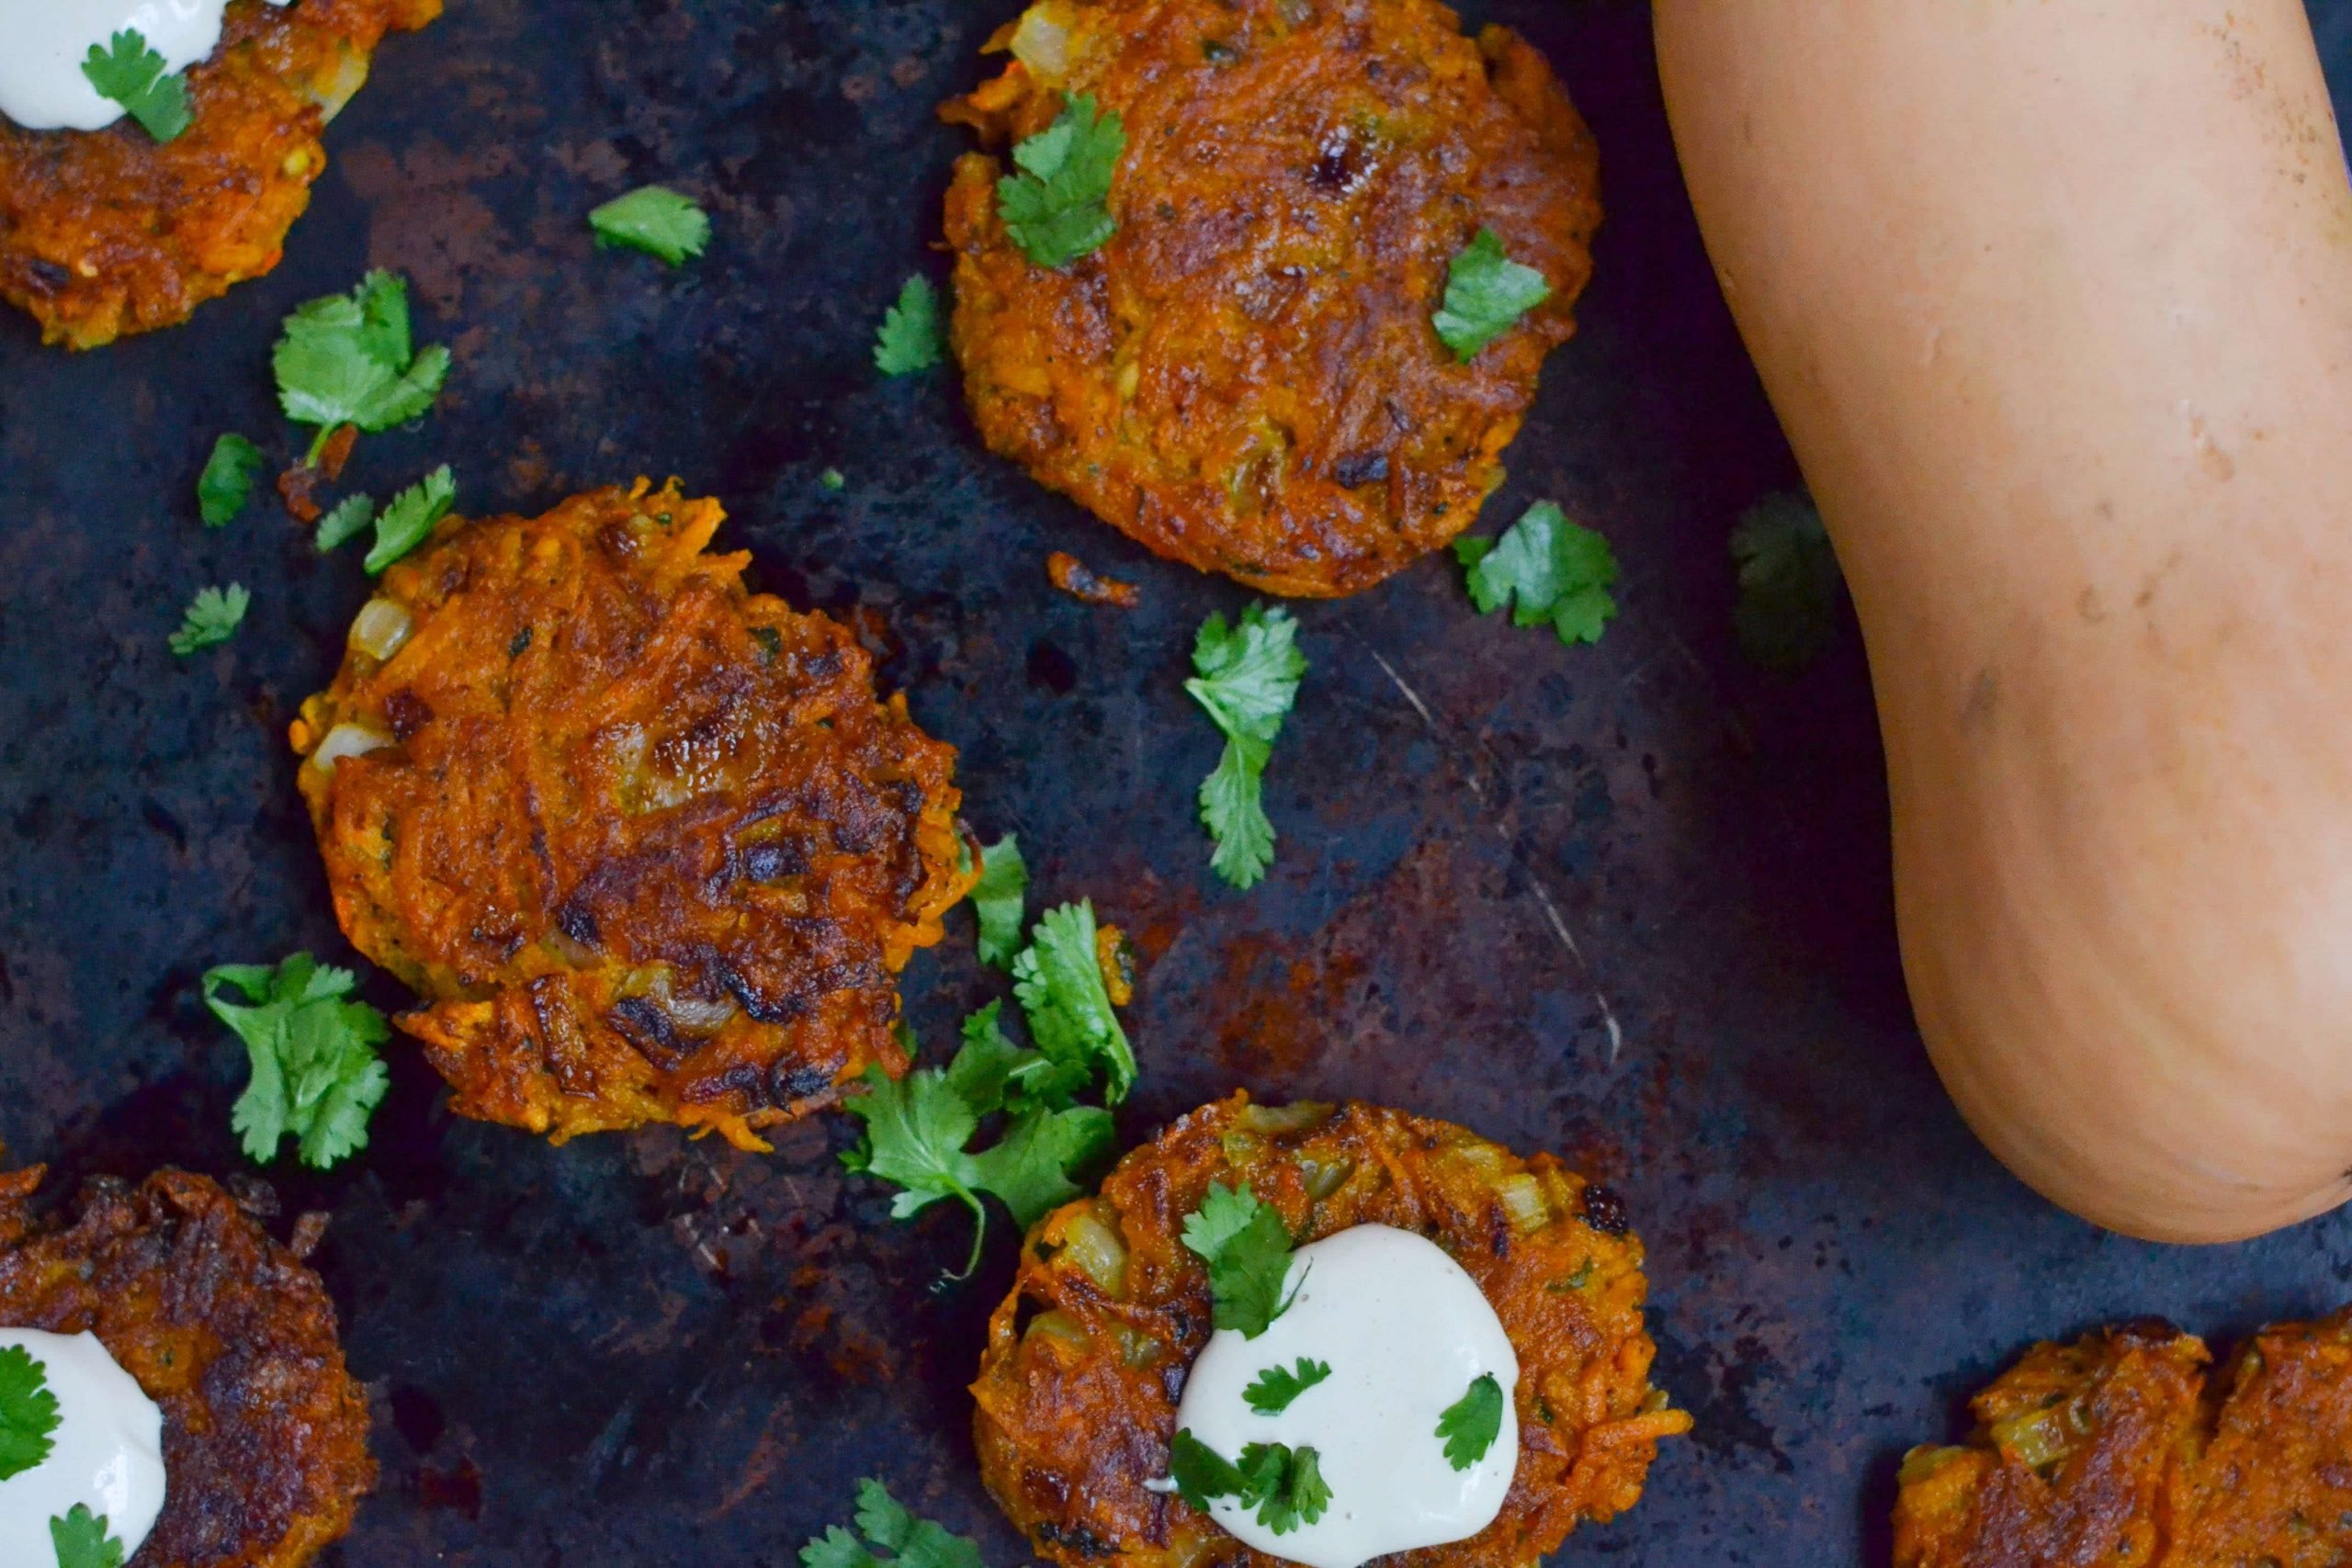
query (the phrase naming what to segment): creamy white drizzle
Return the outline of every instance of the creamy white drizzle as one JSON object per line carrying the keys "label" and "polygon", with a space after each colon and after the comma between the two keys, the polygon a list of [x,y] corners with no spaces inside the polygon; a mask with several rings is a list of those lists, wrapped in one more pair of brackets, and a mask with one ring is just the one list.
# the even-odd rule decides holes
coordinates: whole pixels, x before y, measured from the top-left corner
{"label": "creamy white drizzle", "polygon": [[[1363,1224],[1297,1250],[1290,1268],[1291,1306],[1258,1338],[1216,1331],[1188,1374],[1178,1424],[1229,1461],[1253,1442],[1313,1447],[1332,1498],[1319,1520],[1277,1535],[1234,1498],[1217,1499],[1210,1510],[1219,1525],[1250,1547],[1309,1568],[1353,1568],[1375,1556],[1464,1540],[1494,1521],[1515,1473],[1519,1444],[1512,1396],[1520,1368],[1497,1314],[1469,1275],[1434,1244],[1410,1231]],[[1482,1459],[1462,1472],[1451,1467],[1437,1432],[1441,1417],[1482,1374],[1496,1377],[1504,1394],[1501,1430]],[[1244,1399],[1244,1390],[1270,1368],[1291,1370],[1300,1357],[1329,1364],[1332,1372],[1274,1416],[1256,1412]]]}
{"label": "creamy white drizzle", "polygon": [[48,1458],[32,1469],[0,1483],[0,1564],[34,1566],[57,1561],[49,1521],[67,1514],[77,1502],[107,1518],[108,1533],[123,1541],[127,1562],[150,1534],[165,1498],[166,1478],[162,1449],[162,1412],[92,1334],[63,1336],[37,1330],[0,1328],[0,1347],[20,1347],[43,1365],[48,1388],[57,1400],[60,1420]]}
{"label": "creamy white drizzle", "polygon": [[122,116],[122,107],[98,95],[81,69],[91,47],[106,48],[114,33],[127,28],[138,31],[175,73],[208,58],[219,43],[226,0],[0,0],[0,113],[26,129],[98,130]]}

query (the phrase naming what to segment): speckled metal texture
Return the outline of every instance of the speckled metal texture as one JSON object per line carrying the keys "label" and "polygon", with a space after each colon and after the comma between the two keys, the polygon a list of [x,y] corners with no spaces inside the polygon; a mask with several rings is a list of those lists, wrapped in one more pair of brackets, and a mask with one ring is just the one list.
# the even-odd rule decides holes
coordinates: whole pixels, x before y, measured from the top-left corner
{"label": "speckled metal texture", "polygon": [[[867,360],[871,326],[910,270],[945,274],[931,245],[957,134],[930,111],[981,74],[977,51],[1011,0],[459,0],[428,34],[394,40],[330,141],[334,161],[281,267],[168,332],[71,359],[0,322],[0,1123],[11,1156],[83,1172],[242,1168],[227,1122],[243,1057],[195,999],[203,968],[308,947],[346,962],[292,776],[283,724],[331,671],[364,586],[355,548],[322,560],[272,503],[217,534],[198,526],[190,484],[220,429],[298,446],[272,407],[267,347],[285,310],[381,265],[413,279],[421,338],[454,347],[449,391],[420,427],[361,441],[349,480],[381,496],[447,459],[467,508],[539,509],[581,486],[671,471],[724,499],[763,588],[859,617],[924,725],[961,747],[968,815],[982,833],[1020,832],[1046,898],[1086,897],[1135,934],[1146,968],[1129,1024],[1146,1067],[1124,1137],[1241,1084],[1267,1097],[1363,1095],[1565,1154],[1623,1190],[1651,1249],[1662,1380],[1699,1417],[1632,1516],[1573,1537],[1558,1562],[1818,1568],[1882,1563],[1895,1457],[1953,1426],[1962,1396],[2036,1336],[2156,1312],[2218,1337],[2352,1298],[2352,1218],[2338,1215],[2248,1247],[2185,1252],[2119,1241],[2059,1214],[2003,1175],[1947,1106],[1909,1023],[1892,943],[1881,766],[1856,639],[1793,681],[1752,670],[1733,646],[1725,537],[1741,508],[1795,477],[1716,294],[1674,167],[1638,6],[1534,0],[1472,9],[1521,26],[1549,51],[1600,138],[1609,214],[1578,338],[1556,356],[1487,528],[1547,495],[1610,535],[1625,564],[1622,619],[1589,650],[1474,615],[1442,558],[1356,600],[1298,609],[1312,671],[1268,786],[1283,844],[1272,879],[1246,897],[1214,883],[1190,797],[1218,741],[1180,688],[1193,627],[1246,594],[1151,558],[980,451],[947,377],[883,382]],[[784,1567],[870,1472],[982,1542],[1001,1568],[1026,1561],[974,1478],[965,1385],[1011,1258],[1004,1230],[972,1282],[932,1289],[966,1245],[958,1214],[891,1224],[881,1190],[838,1171],[839,1122],[800,1126],[767,1158],[661,1133],[585,1139],[562,1150],[447,1116],[432,1074],[401,1044],[368,1154],[329,1177],[277,1172],[288,1205],[332,1212],[322,1263],[374,1404],[385,1483],[333,1562],[564,1568]],[[709,257],[680,272],[590,246],[585,210],[652,178],[697,194],[717,222]],[[976,968],[962,922],[908,972],[910,1013],[933,1048],[1001,983]],[[227,649],[175,661],[164,640],[196,585],[235,579],[255,593],[250,622]],[[1143,586],[1135,612],[1088,608],[1047,586],[1053,548]],[[2352,0],[2327,0],[2322,32],[2352,78]]]}

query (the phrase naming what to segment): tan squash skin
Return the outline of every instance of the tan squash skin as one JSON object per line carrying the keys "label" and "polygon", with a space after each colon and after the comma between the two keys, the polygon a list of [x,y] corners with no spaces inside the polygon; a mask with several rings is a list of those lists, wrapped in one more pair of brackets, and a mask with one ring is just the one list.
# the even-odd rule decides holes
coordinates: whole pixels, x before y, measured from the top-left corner
{"label": "tan squash skin", "polygon": [[2300,0],[1658,0],[1657,39],[1673,129],[1719,276],[1834,536],[1863,623],[1887,745],[1901,939],[1915,1006],[1936,1064],[1970,1123],[2021,1178],[2098,1224],[2147,1237],[2207,1242],[2258,1235],[2352,1197],[2352,194]]}

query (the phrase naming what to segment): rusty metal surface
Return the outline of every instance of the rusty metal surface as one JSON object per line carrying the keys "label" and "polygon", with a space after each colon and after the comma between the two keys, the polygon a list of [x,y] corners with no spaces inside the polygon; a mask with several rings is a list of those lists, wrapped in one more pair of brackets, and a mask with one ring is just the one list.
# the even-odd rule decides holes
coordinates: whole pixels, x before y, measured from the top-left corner
{"label": "rusty metal surface", "polygon": [[[280,269],[169,332],[78,360],[41,352],[13,319],[0,342],[0,1140],[65,1172],[242,1168],[227,1123],[243,1058],[194,1000],[201,969],[308,947],[344,960],[281,734],[295,702],[328,677],[363,585],[354,548],[322,562],[272,506],[216,535],[197,526],[188,487],[219,429],[288,445],[271,406],[266,349],[284,310],[383,265],[413,277],[422,337],[455,347],[450,390],[419,429],[363,440],[350,480],[380,495],[448,459],[468,508],[539,508],[581,485],[673,471],[725,500],[763,587],[868,618],[923,724],[958,745],[973,822],[1022,834],[1045,897],[1087,897],[1136,934],[1148,964],[1130,1023],[1146,1067],[1125,1137],[1240,1083],[1266,1095],[1363,1096],[1462,1121],[1520,1147],[1554,1146],[1623,1189],[1651,1247],[1663,1380],[1699,1416],[1633,1516],[1573,1538],[1559,1562],[1827,1568],[1881,1562],[1895,1456],[1951,1427],[1961,1397],[2033,1337],[2152,1311],[2222,1334],[2352,1297],[2352,1221],[2339,1215],[2249,1247],[2188,1253],[2118,1241],[2056,1213],[2003,1175],[1947,1107],[1909,1025],[1890,935],[1884,810],[1867,684],[1854,640],[1793,682],[1755,672],[1732,647],[1724,536],[1739,510],[1793,474],[1717,298],[1674,171],[1637,6],[1494,1],[1549,51],[1600,137],[1610,213],[1578,339],[1556,357],[1489,527],[1545,495],[1609,533],[1625,564],[1624,615],[1594,650],[1476,617],[1437,561],[1356,601],[1299,608],[1313,670],[1268,789],[1283,845],[1272,881],[1246,897],[1213,883],[1190,796],[1217,742],[1180,689],[1192,627],[1240,592],[1152,560],[978,450],[946,378],[881,383],[865,360],[872,322],[928,246],[956,135],[932,121],[1009,0],[458,1],[430,34],[394,41],[330,143],[335,160]],[[929,1289],[964,1246],[958,1216],[889,1224],[881,1192],[836,1170],[842,1125],[803,1126],[763,1159],[662,1134],[587,1139],[561,1151],[447,1116],[431,1073],[401,1046],[371,1151],[332,1177],[277,1172],[288,1202],[333,1212],[322,1265],[375,1407],[385,1483],[333,1562],[604,1568],[785,1563],[876,1472],[1012,1564],[1024,1558],[973,1479],[963,1388],[1010,1258],[1003,1232],[973,1283]],[[609,194],[658,177],[705,198],[718,226],[709,258],[683,273],[591,250],[582,214]],[[963,926],[908,975],[910,1010],[933,1045],[988,995]],[[195,585],[235,578],[255,591],[252,619],[227,649],[176,662],[163,641]],[[1145,589],[1136,612],[1090,609],[1050,590],[1043,562],[1058,547]],[[2318,19],[2352,79],[2352,0],[2327,0]]]}

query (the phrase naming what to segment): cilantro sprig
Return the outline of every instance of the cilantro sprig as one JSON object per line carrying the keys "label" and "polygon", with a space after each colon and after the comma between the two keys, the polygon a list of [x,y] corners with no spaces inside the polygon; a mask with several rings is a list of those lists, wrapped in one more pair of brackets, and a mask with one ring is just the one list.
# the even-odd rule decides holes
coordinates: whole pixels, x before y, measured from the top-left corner
{"label": "cilantro sprig", "polygon": [[884,374],[896,378],[938,367],[944,357],[944,335],[938,291],[928,278],[919,274],[908,276],[895,304],[888,309],[877,332],[874,353],[875,363]]}
{"label": "cilantro sprig", "polygon": [[45,1364],[20,1347],[0,1348],[0,1483],[35,1468],[46,1460],[53,1448],[53,1436],[62,1419],[56,1396],[48,1387]]}
{"label": "cilantro sprig", "polygon": [[1090,900],[1048,909],[1033,928],[1030,945],[1013,960],[1012,974],[1026,1025],[1038,1049],[1055,1063],[1103,1075],[1105,1100],[1114,1104],[1125,1100],[1138,1071],[1132,1048],[1117,1018],[1103,974],[1097,921]]}
{"label": "cilantro sprig", "polygon": [[199,589],[185,610],[181,626],[168,636],[167,642],[174,655],[184,658],[202,649],[228,641],[242,623],[251,604],[250,592],[240,584],[233,581],[225,587],[209,586]]}
{"label": "cilantro sprig", "polygon": [[167,70],[167,62],[136,28],[127,28],[114,33],[105,48],[93,44],[82,64],[82,73],[99,96],[119,105],[159,143],[171,141],[185,130],[192,119],[184,79]]}
{"label": "cilantro sprig", "polygon": [[1283,1293],[1295,1242],[1279,1213],[1259,1201],[1246,1181],[1234,1189],[1213,1181],[1199,1209],[1186,1218],[1182,1234],[1182,1244],[1207,1264],[1213,1301],[1214,1327],[1241,1332],[1247,1339],[1260,1337],[1288,1307],[1296,1292]]}
{"label": "cilantro sprig", "polygon": [[372,498],[362,492],[354,492],[342,499],[319,520],[314,534],[314,547],[322,555],[332,551],[367,529],[376,517],[376,509]]}
{"label": "cilantro sprig", "polygon": [[1118,223],[1107,207],[1114,173],[1127,142],[1121,117],[1115,112],[1101,113],[1092,96],[1069,97],[1051,127],[1020,141],[1012,152],[1019,173],[1001,177],[997,186],[1000,216],[1012,242],[1037,265],[1057,270],[1095,252],[1115,233]]}
{"label": "cilantro sprig", "polygon": [[692,199],[669,187],[656,184],[639,187],[594,209],[587,217],[600,249],[625,247],[655,256],[673,268],[705,253],[712,231],[707,212]]}
{"label": "cilantro sprig", "polygon": [[234,520],[247,505],[255,476],[264,464],[264,455],[256,445],[241,434],[230,432],[220,434],[199,476],[197,490],[200,519],[207,527],[219,528]]}
{"label": "cilantro sprig", "polygon": [[1185,1428],[1180,1428],[1171,1445],[1170,1474],[1186,1504],[1204,1513],[1217,1497],[1234,1497],[1246,1509],[1254,1509],[1259,1523],[1279,1536],[1317,1520],[1331,1502],[1331,1491],[1320,1473],[1318,1451],[1307,1445],[1295,1449],[1280,1443],[1249,1444],[1236,1461],[1227,1461]]}
{"label": "cilantro sprig", "polygon": [[347,423],[375,434],[420,416],[431,407],[446,380],[449,354],[441,344],[413,349],[406,280],[390,272],[369,271],[354,291],[308,301],[287,317],[272,359],[282,407],[288,419],[318,427],[305,461],[315,463],[334,430]]}
{"label": "cilantro sprig", "polygon": [[[397,493],[375,519],[375,540],[363,563],[368,575],[378,575],[415,548],[455,504],[456,488],[451,468],[445,463],[417,483]],[[342,510],[341,503],[326,522],[335,522]],[[356,532],[356,523],[337,522],[337,527],[351,526]],[[325,537],[325,525],[322,522],[321,538]],[[333,547],[322,542],[321,549]]]}
{"label": "cilantro sprig", "polygon": [[977,953],[982,962],[1008,967],[1019,953],[1028,878],[1026,866],[1015,835],[1007,834],[995,844],[983,847],[981,876],[970,894],[978,929]]}
{"label": "cilantro sprig", "polygon": [[122,1541],[109,1534],[107,1516],[94,1516],[87,1505],[76,1503],[65,1516],[51,1517],[50,1529],[59,1568],[122,1568],[127,1552]]}
{"label": "cilantro sprig", "polygon": [[1482,615],[1513,603],[1512,623],[1522,628],[1550,624],[1563,644],[1596,643],[1619,607],[1610,591],[1618,578],[1618,566],[1608,541],[1600,534],[1571,522],[1555,502],[1538,502],[1498,538],[1465,537],[1454,541],[1455,557],[1464,568],[1470,595]]}
{"label": "cilantro sprig", "polygon": [[880,1481],[869,1478],[859,1482],[854,1519],[865,1540],[839,1525],[829,1527],[824,1535],[808,1540],[797,1554],[804,1568],[983,1568],[983,1559],[977,1543],[905,1508]]}
{"label": "cilantro sprig", "polygon": [[1197,633],[1193,655],[1194,677],[1184,685],[1227,739],[1220,762],[1197,791],[1201,815],[1216,844],[1211,870],[1237,889],[1247,890],[1261,881],[1272,860],[1276,833],[1262,806],[1262,777],[1308,665],[1296,647],[1296,625],[1285,610],[1253,604],[1231,626],[1220,613],[1212,614]]}
{"label": "cilantro sprig", "polygon": [[1734,627],[1744,651],[1766,668],[1787,672],[1802,669],[1825,651],[1836,636],[1842,573],[1818,511],[1802,495],[1781,494],[1768,497],[1744,513],[1729,542],[1739,584]]}
{"label": "cilantro sprig", "polygon": [[[232,1122],[248,1156],[261,1163],[274,1158],[284,1137],[295,1137],[302,1164],[323,1169],[366,1145],[368,1120],[389,1089],[389,1074],[376,1049],[390,1034],[383,1014],[367,1003],[345,1000],[356,983],[349,970],[317,964],[308,953],[297,953],[276,965],[222,965],[208,971],[201,983],[205,1004],[245,1043],[251,1065],[251,1081],[232,1109]],[[242,994],[243,1004],[224,998]]]}
{"label": "cilantro sprig", "polygon": [[1489,228],[1482,228],[1472,243],[1450,263],[1448,284],[1442,305],[1433,317],[1433,325],[1442,341],[1464,364],[1475,358],[1487,345],[1515,325],[1525,314],[1548,299],[1553,290],[1542,273],[1510,259],[1498,236]]}
{"label": "cilantro sprig", "polygon": [[1473,1380],[1463,1397],[1442,1414],[1434,1434],[1443,1442],[1446,1460],[1455,1471],[1466,1471],[1482,1460],[1499,1436],[1505,1400],[1498,1379],[1489,1372]]}
{"label": "cilantro sprig", "polygon": [[1286,1370],[1279,1365],[1264,1369],[1244,1391],[1244,1400],[1255,1412],[1270,1416],[1283,1413],[1301,1394],[1331,1376],[1330,1364],[1302,1356],[1296,1359],[1294,1368]]}

